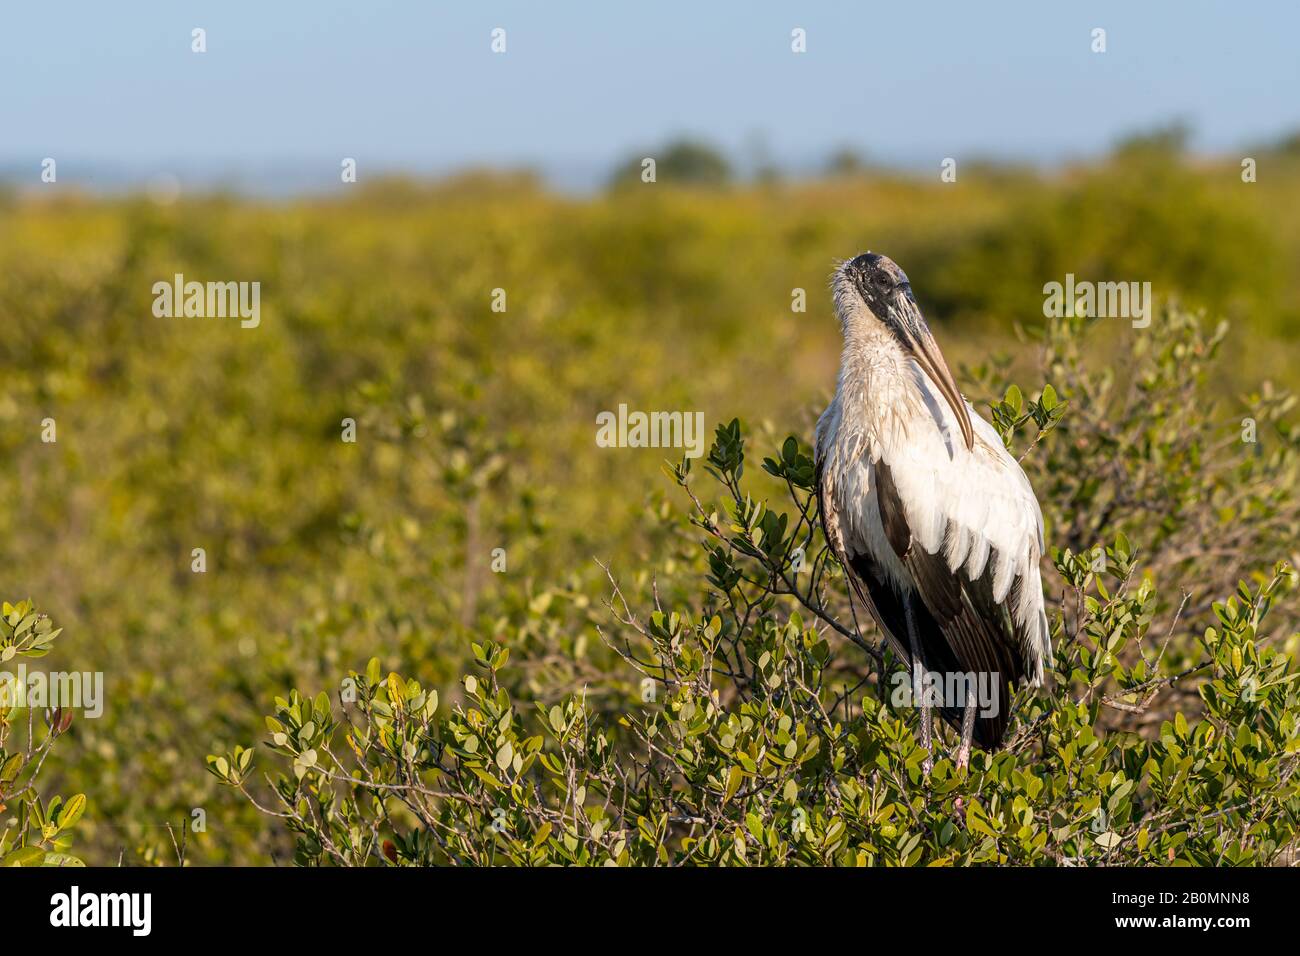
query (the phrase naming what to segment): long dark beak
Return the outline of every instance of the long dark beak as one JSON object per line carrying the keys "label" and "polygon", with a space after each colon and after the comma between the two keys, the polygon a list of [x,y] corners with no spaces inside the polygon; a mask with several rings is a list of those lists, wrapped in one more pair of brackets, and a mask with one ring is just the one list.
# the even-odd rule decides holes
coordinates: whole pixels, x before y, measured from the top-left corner
{"label": "long dark beak", "polygon": [[916,306],[909,289],[904,288],[900,305],[906,318],[902,324],[905,330],[905,344],[918,364],[937,387],[952,409],[961,429],[968,450],[973,450],[974,439],[972,426],[967,408],[949,368],[933,336]]}

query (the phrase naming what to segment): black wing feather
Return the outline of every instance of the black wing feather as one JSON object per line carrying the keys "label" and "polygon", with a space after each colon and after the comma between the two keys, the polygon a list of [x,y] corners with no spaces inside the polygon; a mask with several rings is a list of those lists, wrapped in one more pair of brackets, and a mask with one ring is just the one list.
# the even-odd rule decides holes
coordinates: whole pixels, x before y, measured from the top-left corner
{"label": "black wing feather", "polygon": [[[909,672],[913,664],[907,626],[905,601],[910,601],[914,621],[917,627],[923,665],[927,671],[943,674],[961,671],[961,662],[945,638],[942,630],[924,603],[901,593],[883,577],[879,569],[866,554],[850,555],[843,551],[839,533],[833,533],[827,522],[828,513],[824,501],[821,463],[817,462],[816,491],[823,534],[845,568],[852,592],[870,613],[896,657],[906,663]],[[890,509],[885,531],[896,550],[908,550],[912,536],[904,521],[900,522],[893,516],[901,514],[901,509]],[[942,716],[955,727],[960,728],[961,713],[958,709],[940,710]],[[977,720],[975,740],[985,747],[984,729]]]}
{"label": "black wing feather", "polygon": [[[913,600],[913,619],[919,632],[924,667],[940,673],[986,674],[996,681],[999,691],[999,713],[990,717],[976,716],[974,739],[984,749],[994,749],[1002,741],[1009,719],[1012,687],[1026,676],[1020,649],[1021,641],[1007,603],[1014,599],[1019,580],[1002,604],[994,600],[993,577],[997,554],[992,551],[981,575],[974,579],[949,568],[941,550],[933,555],[914,543],[902,504],[887,464],[882,460],[873,465],[881,519],[893,549],[912,576],[920,601]],[[957,707],[941,708],[943,719],[959,729],[962,713]],[[901,634],[906,635],[904,619]]]}
{"label": "black wing feather", "polygon": [[[816,491],[823,533],[846,568],[852,591],[869,611],[897,657],[913,666],[906,619],[908,602],[918,634],[922,664],[926,671],[941,674],[990,674],[998,683],[1000,708],[996,716],[975,718],[974,740],[982,749],[995,749],[1003,739],[1008,723],[1012,684],[1024,678],[1024,665],[1018,650],[1018,633],[1007,607],[994,601],[992,580],[996,556],[991,553],[983,574],[972,580],[949,569],[941,554],[932,555],[916,546],[888,466],[882,460],[874,465],[880,514],[888,541],[915,581],[916,592],[903,593],[890,584],[868,554],[847,555],[839,536],[827,523],[821,462],[817,462]],[[960,707],[939,707],[940,716],[955,729],[960,729],[962,714]],[[1017,580],[1007,600],[1012,601],[1021,582]]]}

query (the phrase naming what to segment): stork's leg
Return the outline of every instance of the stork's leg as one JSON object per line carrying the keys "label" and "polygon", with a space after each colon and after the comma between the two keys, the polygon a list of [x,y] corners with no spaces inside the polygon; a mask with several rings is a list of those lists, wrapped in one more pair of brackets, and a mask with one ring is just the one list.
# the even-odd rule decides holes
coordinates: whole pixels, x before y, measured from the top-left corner
{"label": "stork's leg", "polygon": [[965,702],[959,744],[955,760],[957,770],[968,766],[971,751],[977,704],[976,695],[968,691]]}
{"label": "stork's leg", "polygon": [[924,668],[917,631],[909,598],[905,598],[904,602],[912,664],[912,679],[913,701],[919,702],[921,725],[921,744],[927,753],[923,761],[923,771],[928,776],[932,770],[933,762],[932,735],[932,714],[930,704],[924,683]]}

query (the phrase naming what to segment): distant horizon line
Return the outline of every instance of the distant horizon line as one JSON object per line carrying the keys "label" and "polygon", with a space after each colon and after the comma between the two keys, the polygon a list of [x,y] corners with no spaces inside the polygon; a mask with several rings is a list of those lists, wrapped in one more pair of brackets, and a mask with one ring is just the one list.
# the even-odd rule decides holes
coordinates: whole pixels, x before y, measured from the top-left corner
{"label": "distant horizon line", "polygon": [[[426,182],[444,181],[475,173],[535,176],[545,185],[560,192],[588,193],[606,187],[614,170],[638,152],[628,149],[621,160],[561,158],[546,160],[461,160],[409,159],[368,162],[363,157],[294,155],[271,158],[240,156],[214,157],[176,157],[160,160],[66,156],[58,159],[58,184],[91,194],[119,195],[159,188],[256,196],[288,196],[332,193],[346,184],[339,177],[342,160],[357,159],[360,181],[408,179]],[[717,146],[705,140],[683,135],[658,147],[659,151],[680,141],[694,142],[714,150],[731,165],[736,182],[756,181],[767,174],[798,180],[814,180],[834,175],[830,162],[839,155],[854,157],[859,172],[907,175],[938,169],[952,151],[915,150],[889,157],[847,144],[830,148],[815,156],[752,158]],[[1032,156],[1010,151],[956,151],[959,164],[984,168],[1027,169],[1046,174],[1103,161],[1117,154],[1127,140],[1121,139],[1091,150],[1051,151]],[[41,182],[43,156],[0,154],[0,187],[41,192],[54,184]],[[1178,151],[1184,159],[1202,162],[1224,161],[1257,153],[1275,152],[1300,136],[1299,130],[1234,150],[1185,146]],[[1155,127],[1150,131],[1158,134],[1169,127]]]}

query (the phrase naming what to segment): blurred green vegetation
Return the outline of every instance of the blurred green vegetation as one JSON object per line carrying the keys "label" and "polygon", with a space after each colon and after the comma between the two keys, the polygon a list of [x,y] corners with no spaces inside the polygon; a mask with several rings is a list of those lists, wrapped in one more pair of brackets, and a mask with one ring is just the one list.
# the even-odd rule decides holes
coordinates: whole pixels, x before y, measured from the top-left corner
{"label": "blurred green vegetation", "polygon": [[[169,832],[203,807],[207,829],[190,837],[189,863],[262,863],[290,858],[292,841],[204,772],[204,756],[257,740],[274,697],[289,687],[332,688],[371,657],[455,701],[473,637],[514,647],[515,694],[546,703],[617,667],[594,631],[610,622],[598,558],[612,562],[631,593],[693,588],[663,521],[667,507],[659,450],[608,451],[594,445],[595,416],[624,402],[634,409],[702,411],[709,424],[735,416],[806,436],[833,383],[840,341],[825,289],[834,262],[871,248],[901,262],[954,365],[1003,356],[1014,370],[1036,352],[1015,331],[1042,325],[1043,284],[1065,278],[1152,282],[1154,294],[1233,320],[1211,390],[1226,397],[1262,390],[1265,378],[1295,386],[1300,304],[1300,159],[1294,148],[1258,152],[1258,183],[1242,183],[1238,162],[1188,158],[1175,137],[1130,144],[1103,161],[1050,174],[991,166],[960,168],[956,184],[889,174],[840,161],[826,180],[707,188],[728,176],[725,166],[683,184],[664,161],[654,184],[629,183],[589,199],[553,196],[528,175],[473,174],[433,184],[393,180],[358,186],[348,199],[260,203],[213,195],[162,206],[147,199],[0,195],[0,451],[0,551],[6,595],[30,596],[66,629],[49,666],[105,671],[109,703],[102,719],[75,721],[45,773],[59,793],[87,793],[76,846],[87,862],[175,862]],[[179,272],[189,280],[260,281],[262,323],[153,317],[151,286]],[[1094,360],[1123,372],[1137,331],[1115,319],[1112,329],[1089,340]],[[205,548],[207,572],[191,572],[191,550]],[[807,312],[792,312],[792,290],[806,289]],[[340,440],[346,418],[358,422],[356,444]],[[57,443],[40,441],[44,419],[55,419]],[[506,290],[506,311],[493,311],[493,289]],[[492,570],[493,549],[504,548],[505,573]]]}
{"label": "blurred green vegetation", "polygon": [[[706,144],[693,140],[679,140],[669,144],[664,150],[649,151],[645,156],[632,156],[614,170],[609,183],[614,187],[634,186],[657,181],[661,171],[667,181],[680,185],[716,187],[729,183],[734,175],[730,162],[723,155]],[[646,159],[654,159],[652,168]]]}

